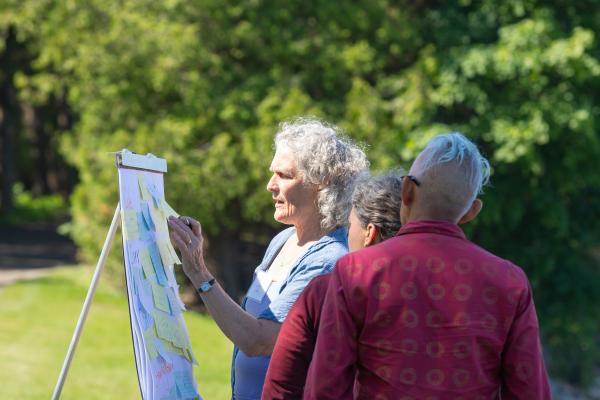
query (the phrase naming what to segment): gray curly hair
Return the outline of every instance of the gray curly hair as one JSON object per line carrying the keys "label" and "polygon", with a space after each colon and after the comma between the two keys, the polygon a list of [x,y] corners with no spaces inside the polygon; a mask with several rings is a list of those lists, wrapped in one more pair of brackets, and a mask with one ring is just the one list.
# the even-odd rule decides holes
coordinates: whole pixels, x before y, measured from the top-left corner
{"label": "gray curly hair", "polygon": [[400,214],[401,194],[403,171],[399,169],[393,170],[381,175],[373,176],[367,173],[363,173],[355,180],[353,193],[351,202],[359,221],[364,229],[371,222],[379,229],[379,233],[381,240],[385,240],[395,235],[401,227]]}
{"label": "gray curly hair", "polygon": [[305,182],[317,185],[319,189],[317,204],[321,217],[321,227],[328,232],[338,227],[347,225],[350,208],[350,199],[346,190],[358,172],[368,169],[369,163],[363,150],[343,134],[340,128],[313,118],[299,118],[293,121],[282,123],[274,141],[275,151],[280,150],[290,151]]}

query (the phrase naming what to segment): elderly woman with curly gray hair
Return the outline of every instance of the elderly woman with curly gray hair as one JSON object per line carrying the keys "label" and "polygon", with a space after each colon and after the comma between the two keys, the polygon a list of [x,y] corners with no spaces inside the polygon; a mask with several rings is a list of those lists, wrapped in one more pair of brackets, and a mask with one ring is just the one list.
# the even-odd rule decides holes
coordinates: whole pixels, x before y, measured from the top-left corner
{"label": "elderly woman with curly gray hair", "polygon": [[232,372],[232,398],[241,400],[260,399],[266,372],[274,346],[282,324],[294,302],[312,279],[332,270],[338,258],[348,252],[346,229],[350,208],[350,199],[346,190],[358,173],[368,168],[367,158],[361,149],[340,134],[337,128],[313,119],[300,119],[290,123],[284,123],[275,138],[275,153],[270,168],[272,175],[267,185],[274,203],[274,220],[291,226],[274,237],[268,247],[262,261],[255,271],[253,281],[241,306],[229,297],[207,269],[203,258],[201,225],[190,217],[170,218],[171,239],[181,252],[184,272],[200,293],[202,300],[222,331],[234,344]]}

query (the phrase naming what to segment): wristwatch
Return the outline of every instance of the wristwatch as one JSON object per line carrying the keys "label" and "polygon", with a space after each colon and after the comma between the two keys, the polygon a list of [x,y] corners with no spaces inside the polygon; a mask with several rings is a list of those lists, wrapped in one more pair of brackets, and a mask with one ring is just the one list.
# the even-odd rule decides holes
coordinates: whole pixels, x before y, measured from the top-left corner
{"label": "wristwatch", "polygon": [[203,293],[205,293],[212,289],[213,286],[215,282],[215,278],[211,279],[212,280],[202,282],[198,288],[197,287],[198,292]]}

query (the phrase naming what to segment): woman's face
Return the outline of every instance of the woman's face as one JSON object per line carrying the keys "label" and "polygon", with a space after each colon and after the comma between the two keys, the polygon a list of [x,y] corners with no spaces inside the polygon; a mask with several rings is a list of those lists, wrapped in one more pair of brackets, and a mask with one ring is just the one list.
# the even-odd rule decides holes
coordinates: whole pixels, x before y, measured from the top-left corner
{"label": "woman's face", "polygon": [[290,152],[278,150],[275,154],[269,170],[273,173],[267,185],[267,190],[272,193],[272,197],[275,205],[274,219],[279,222],[290,225],[296,226],[305,224],[311,221],[318,221],[317,193],[318,193],[316,185],[309,184],[305,183],[297,168],[296,162]]}
{"label": "woman's face", "polygon": [[350,252],[362,249],[362,248],[366,247],[366,243],[367,229],[362,227],[357,215],[354,206],[351,210],[349,217],[348,243]]}

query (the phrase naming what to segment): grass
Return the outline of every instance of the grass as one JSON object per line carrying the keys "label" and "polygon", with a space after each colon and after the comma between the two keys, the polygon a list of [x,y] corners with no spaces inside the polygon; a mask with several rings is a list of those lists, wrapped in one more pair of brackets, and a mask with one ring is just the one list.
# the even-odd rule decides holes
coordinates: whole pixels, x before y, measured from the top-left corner
{"label": "grass", "polygon": [[[0,288],[0,389],[0,399],[33,399],[50,398],[54,388],[90,283],[93,271],[85,267],[74,268],[69,267],[58,269],[49,276]],[[141,397],[138,387],[129,321],[127,300],[123,294],[109,288],[101,279],[68,374],[62,393],[62,399],[133,399]],[[185,316],[194,351],[200,365],[194,369],[201,395],[206,399],[225,399],[230,397],[230,364],[232,347],[210,317],[188,312]]]}

